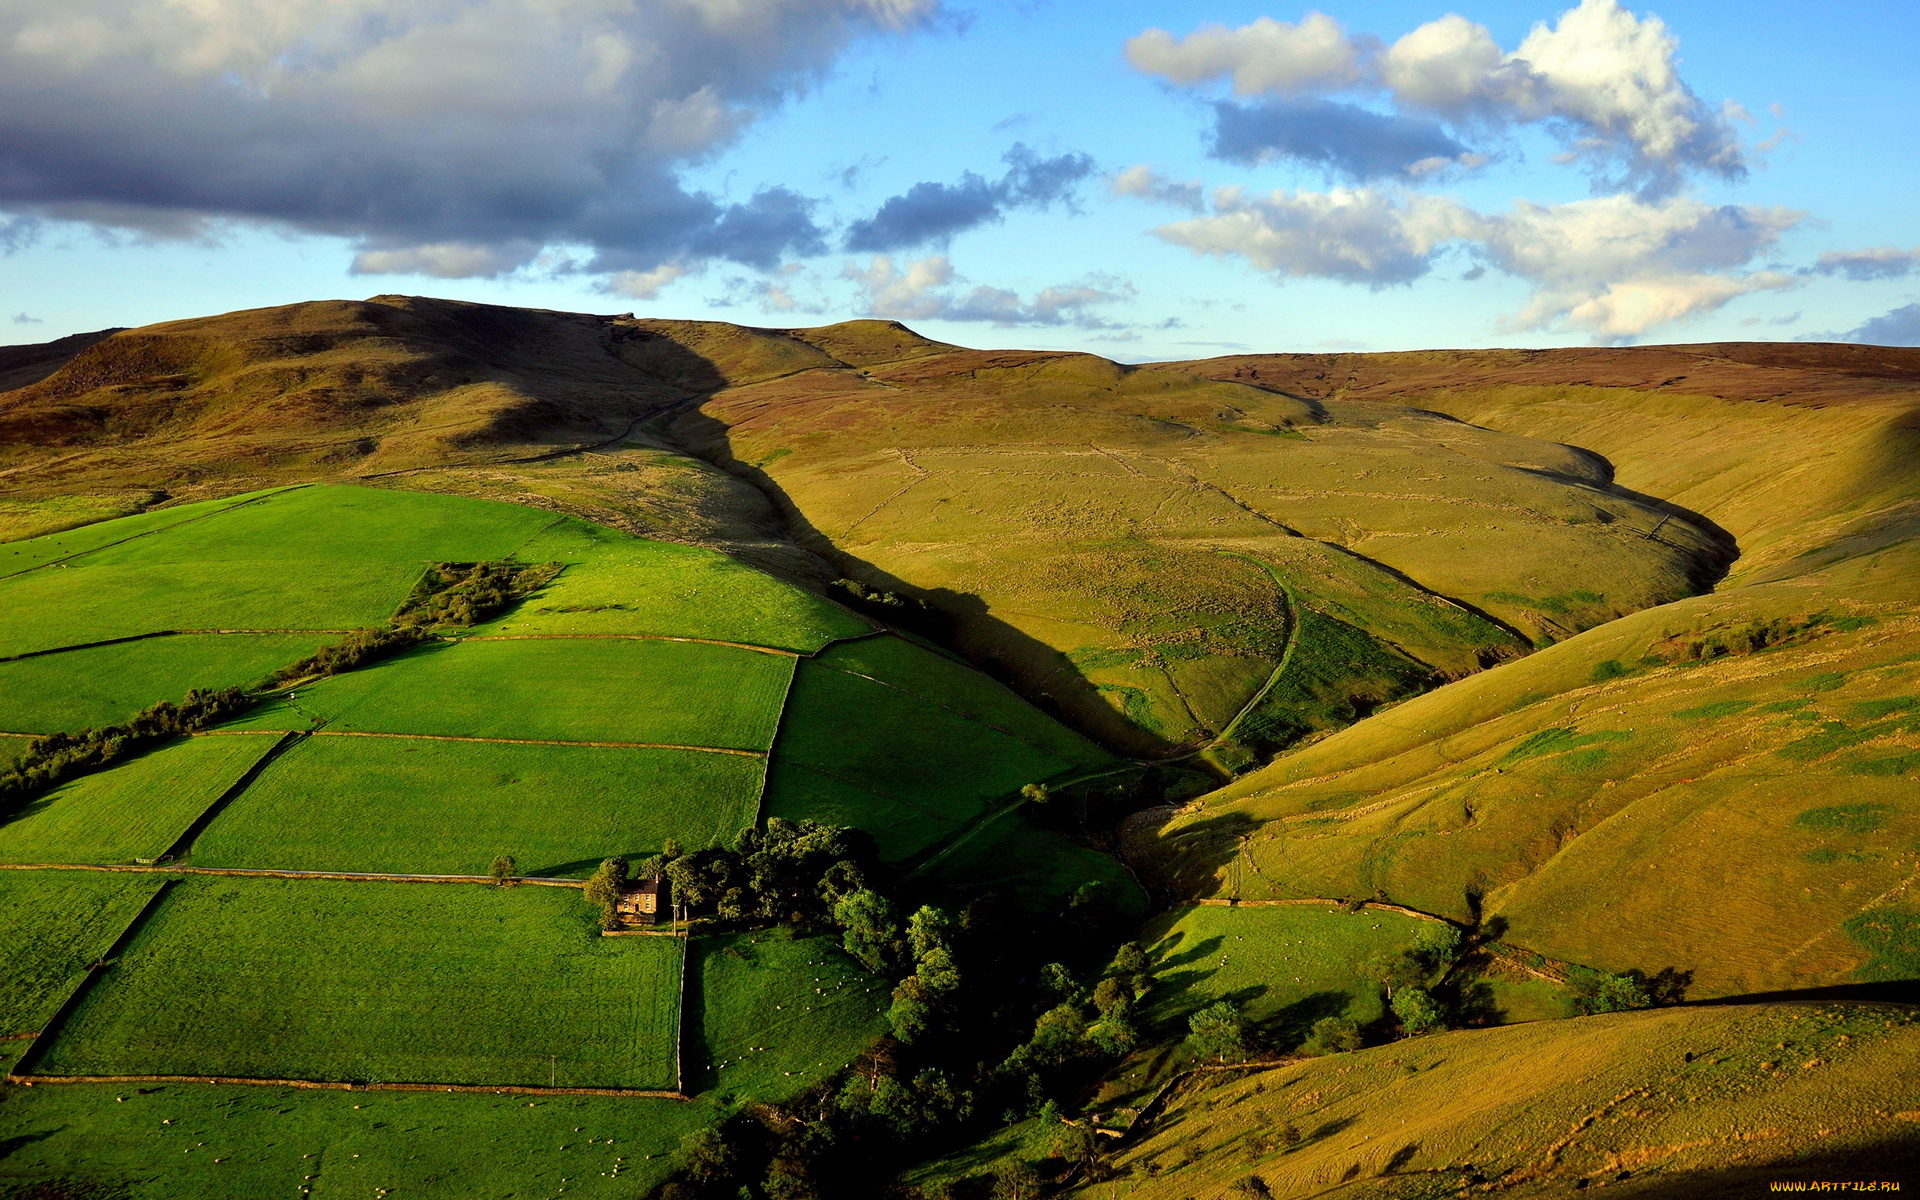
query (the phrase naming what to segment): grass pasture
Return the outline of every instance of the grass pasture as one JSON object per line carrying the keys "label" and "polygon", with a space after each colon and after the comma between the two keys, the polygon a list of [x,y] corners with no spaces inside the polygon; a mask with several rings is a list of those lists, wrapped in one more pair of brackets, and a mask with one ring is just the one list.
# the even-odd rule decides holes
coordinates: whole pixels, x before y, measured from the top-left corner
{"label": "grass pasture", "polygon": [[544,531],[515,552],[521,561],[566,563],[560,577],[508,615],[475,630],[480,633],[605,635],[660,634],[744,643],[811,653],[833,640],[869,632],[868,623],[833,604],[712,550],[641,538],[569,518]]}
{"label": "grass pasture", "polygon": [[[803,662],[787,706],[768,795],[768,815],[840,821],[886,831],[896,851],[927,846],[963,826],[1024,785],[1053,777],[1079,765],[1073,760],[896,687],[838,670],[819,661]],[[829,788],[818,782],[823,777],[840,785]]]}
{"label": "grass pasture", "polygon": [[190,689],[250,685],[336,639],[330,635],[249,634],[245,635],[186,635],[145,639],[116,645],[65,651],[0,663],[0,730],[46,733],[114,724],[161,700],[179,700]]}
{"label": "grass pasture", "polygon": [[885,1029],[885,1013],[892,1000],[887,980],[868,974],[828,936],[795,937],[782,930],[700,938],[694,942],[701,1000],[701,1033],[707,1058],[704,1069],[688,1080],[690,1088],[719,1087],[725,1094],[776,1101],[797,1094],[835,1072]]}
{"label": "grass pasture", "polygon": [[765,752],[772,740],[795,659],[726,647],[654,640],[471,641],[423,647],[372,666],[298,689],[298,706],[327,719],[329,731],[543,740],[694,745]]}
{"label": "grass pasture", "polygon": [[164,853],[213,802],[276,744],[273,736],[199,737],[177,740],[112,768],[76,778],[33,799],[22,812],[0,816],[0,862],[107,864],[151,861]]}
{"label": "grass pasture", "polygon": [[49,1194],[136,1200],[243,1200],[310,1195],[315,1200],[366,1200],[384,1189],[396,1197],[498,1197],[535,1195],[629,1200],[661,1182],[683,1137],[716,1119],[710,1107],[662,1099],[418,1092],[357,1092],[235,1085],[149,1086],[100,1084],[0,1088],[0,1122],[12,1133],[0,1180],[65,1181],[71,1190]]}
{"label": "grass pasture", "polygon": [[592,912],[573,889],[203,878],[183,880],[148,919],[113,968],[98,979],[32,1069],[48,1075],[180,1074],[292,1079],[663,1089],[675,1087],[675,1040],[682,944],[670,938],[601,939]]}
{"label": "grass pasture", "polygon": [[334,630],[378,624],[404,601],[428,562],[500,559],[557,519],[544,511],[492,502],[350,486],[303,487],[210,509],[201,519],[160,519],[172,510],[109,521],[49,539],[41,560],[62,562],[0,579],[0,656],[173,629]]}
{"label": "grass pasture", "polygon": [[[153,876],[73,872],[0,871],[0,1037],[37,1032],[64,1002],[89,965],[108,950],[162,882]],[[26,1043],[0,1043],[0,1050],[18,1053]]]}
{"label": "grass pasture", "polygon": [[1221,999],[1233,1002],[1282,1050],[1291,1050],[1321,1017],[1344,1016],[1363,1024],[1379,1018],[1385,1009],[1382,985],[1368,973],[1372,963],[1382,963],[1413,947],[1433,923],[1369,907],[1354,913],[1319,905],[1240,907],[1206,905],[1178,908],[1151,920],[1138,936],[1154,960],[1158,983],[1144,1000],[1146,1019],[1166,1031],[1181,1030],[1190,1014]]}
{"label": "grass pasture", "polygon": [[177,505],[121,517],[97,520],[64,530],[22,540],[0,543],[0,578],[54,562],[84,554],[221,512],[226,509],[275,494],[269,490],[220,499]]}
{"label": "grass pasture", "polygon": [[[588,875],[606,855],[623,854],[637,862],[673,837],[691,850],[726,842],[754,820],[764,762],[756,758],[686,751],[444,742],[428,740],[318,736],[307,739],[276,760],[197,840],[192,859],[195,866],[441,874],[483,874],[496,854],[513,854],[527,875]],[[201,742],[266,742],[269,738],[213,737]]]}

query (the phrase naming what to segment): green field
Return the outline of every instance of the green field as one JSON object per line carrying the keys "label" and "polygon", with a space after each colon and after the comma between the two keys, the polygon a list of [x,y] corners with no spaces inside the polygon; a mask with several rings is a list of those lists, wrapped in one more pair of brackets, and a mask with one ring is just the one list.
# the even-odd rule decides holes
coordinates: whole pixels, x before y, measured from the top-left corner
{"label": "green field", "polygon": [[275,490],[265,490],[221,499],[177,505],[109,520],[95,521],[70,529],[25,540],[0,544],[0,578],[49,563],[83,554],[220,512],[228,508],[275,494]]}
{"label": "green field", "polygon": [[254,634],[250,635],[189,635],[155,638],[109,646],[67,651],[0,663],[0,730],[45,733],[114,724],[161,700],[179,700],[189,689],[246,686],[263,680],[280,667],[302,659],[334,636]]}
{"label": "green field", "polygon": [[722,1097],[785,1099],[834,1074],[886,1028],[884,1015],[892,999],[889,981],[866,973],[829,937],[796,937],[782,930],[697,939],[702,1034],[708,1060],[689,1086],[722,1088]]}
{"label": "green field", "polygon": [[1026,784],[1056,777],[1078,765],[1075,761],[904,690],[811,661],[802,664],[787,706],[768,794],[768,815],[835,821],[874,828],[887,838],[893,854],[910,854],[950,834]]}
{"label": "green field", "polygon": [[104,771],[79,777],[35,798],[23,812],[0,816],[0,862],[106,864],[151,861],[165,853],[190,825],[276,743],[272,736],[199,737],[173,742]]}
{"label": "green field", "polygon": [[671,1089],[676,1081],[675,1035],[682,943],[670,938],[601,939],[592,912],[574,889],[199,878],[177,884],[109,972],[97,981],[32,1069],[50,1075],[193,1074],[264,1078]]}
{"label": "green field", "polygon": [[[764,751],[771,743],[795,658],[719,646],[654,640],[561,640],[471,641],[430,645],[357,671],[298,688],[298,708],[326,719],[330,732],[367,732],[512,739],[688,745]],[[307,722],[282,709],[265,709],[234,724],[234,728],[304,728]]]}
{"label": "green field", "polygon": [[[512,854],[527,875],[589,874],[602,858],[619,853],[638,861],[673,837],[690,850],[727,842],[754,821],[764,761],[756,758],[686,751],[459,743],[425,740],[317,736],[307,739],[276,760],[196,841],[191,862],[197,866],[442,874],[482,874],[497,854]],[[197,742],[266,742],[269,738],[214,737]]]}
{"label": "green field", "polygon": [[[108,950],[161,883],[152,876],[77,872],[0,871],[0,1037],[37,1032],[64,1002],[89,965]],[[0,1043],[9,1060],[25,1043]]]}
{"label": "green field", "polygon": [[1233,1002],[1283,1050],[1292,1049],[1317,1019],[1343,1015],[1363,1024],[1382,1016],[1384,1003],[1381,985],[1368,969],[1414,947],[1422,933],[1435,928],[1435,924],[1369,907],[1352,914],[1327,906],[1228,907],[1208,905],[1178,908],[1149,922],[1139,935],[1156,963],[1157,986],[1145,999],[1147,1019],[1168,1030],[1179,1030],[1192,1012],[1222,999]]}
{"label": "green field", "polygon": [[671,1167],[681,1138],[717,1119],[712,1107],[663,1099],[340,1091],[258,1086],[89,1084],[0,1089],[0,1119],[10,1133],[0,1165],[0,1189],[19,1181],[76,1180],[63,1195],[134,1200],[253,1200],[280,1196],[318,1200],[369,1200],[382,1188],[399,1197],[580,1197],[628,1200],[659,1184]]}
{"label": "green field", "polygon": [[965,898],[994,894],[1036,911],[1052,911],[1083,886],[1096,883],[1104,886],[1111,909],[1129,920],[1145,914],[1146,898],[1133,876],[1119,860],[1054,831],[1034,826],[1030,806],[1022,805],[994,813],[914,867],[912,879],[932,883]]}
{"label": "green field", "polygon": [[520,561],[566,563],[562,576],[512,613],[476,630],[520,634],[666,634],[813,652],[834,639],[865,634],[873,627],[848,611],[712,550],[638,538],[571,518],[555,525],[515,551]]}
{"label": "green field", "polygon": [[898,635],[862,638],[831,647],[812,661],[819,667],[872,679],[1018,739],[1040,750],[1082,765],[1091,766],[1117,762],[1112,755],[1043,713],[1008,688],[975,669]]}
{"label": "green field", "polygon": [[428,562],[502,558],[557,517],[514,505],[347,486],[296,488],[126,540],[116,527],[160,517],[159,513],[100,523],[56,538],[77,539],[85,532],[99,546],[55,565],[0,580],[0,656],[173,629],[337,630],[377,624],[404,602]]}

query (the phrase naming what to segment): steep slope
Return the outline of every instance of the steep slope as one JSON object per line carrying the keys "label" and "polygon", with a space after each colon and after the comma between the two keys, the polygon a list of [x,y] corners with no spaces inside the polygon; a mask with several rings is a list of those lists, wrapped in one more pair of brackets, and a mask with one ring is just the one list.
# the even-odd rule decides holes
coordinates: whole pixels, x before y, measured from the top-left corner
{"label": "steep slope", "polygon": [[[817,550],[866,586],[909,594],[941,611],[970,658],[996,663],[1030,696],[1045,696],[1079,726],[1130,752],[1162,755],[1214,745],[1229,766],[1349,721],[1373,706],[1647,606],[1687,595],[1717,580],[1731,552],[1715,533],[1612,487],[1594,456],[1392,404],[1305,400],[1170,371],[1136,371],[1088,356],[916,349],[912,358],[850,370],[819,368],[722,390],[672,423],[674,437],[778,494]],[[1281,668],[1298,651],[1293,678]]]}
{"label": "steep slope", "polygon": [[[1719,347],[1706,356],[1724,396],[1530,382],[1391,381],[1388,364],[1358,363],[1352,377],[1404,399],[1602,447],[1633,486],[1670,488],[1753,549],[1715,593],[1644,611],[1383,713],[1234,784],[1142,843],[1188,891],[1261,896],[1376,895],[1459,920],[1502,919],[1510,940],[1550,956],[1604,967],[1691,970],[1695,995],[1726,995],[1915,978],[1918,811],[1912,803],[1920,746],[1912,663],[1920,657],[1919,370],[1906,352],[1884,352],[1874,372],[1820,381],[1816,346],[1779,368],[1739,362],[1746,349]],[[1234,369],[1277,375],[1274,360]],[[1649,366],[1680,351],[1649,351]]]}

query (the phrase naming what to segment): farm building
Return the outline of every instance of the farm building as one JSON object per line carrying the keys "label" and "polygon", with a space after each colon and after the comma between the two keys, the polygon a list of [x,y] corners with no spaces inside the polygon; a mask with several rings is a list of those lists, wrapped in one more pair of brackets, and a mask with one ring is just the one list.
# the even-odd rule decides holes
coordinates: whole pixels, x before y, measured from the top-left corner
{"label": "farm building", "polygon": [[616,904],[616,913],[623,922],[631,924],[656,924],[666,906],[668,888],[664,878],[656,876],[648,879],[633,881],[623,886]]}

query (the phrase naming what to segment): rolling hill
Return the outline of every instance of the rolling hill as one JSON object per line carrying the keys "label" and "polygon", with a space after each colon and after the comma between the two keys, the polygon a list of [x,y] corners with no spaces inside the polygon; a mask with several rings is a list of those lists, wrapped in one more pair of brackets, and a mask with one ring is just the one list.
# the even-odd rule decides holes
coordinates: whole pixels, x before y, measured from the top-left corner
{"label": "rolling hill", "polygon": [[[1,822],[0,1197],[483,1194],[853,1197],[896,1175],[965,1200],[1026,1163],[1084,1196],[1559,1194],[1584,1186],[1676,1199],[1911,1161],[1910,1001],[1920,973],[1920,808],[1920,352],[1807,345],[1241,357],[1127,368],[1089,355],[961,349],[879,320],[788,330],[546,312],[396,296],[297,305],[90,335],[0,353],[0,658],[0,762],[43,772]],[[695,936],[602,938],[579,888],[603,859],[679,849],[721,871]],[[882,900],[843,911],[831,878],[787,915],[746,917],[748,891],[793,887],[767,846],[862,848]],[[1685,1007],[1587,1016],[1595,985],[1662,972]],[[1254,1064],[1215,1071],[1187,1031],[1229,1013]],[[1391,990],[1418,985],[1459,1029],[1408,1037]],[[1058,1115],[1106,1126],[1088,1166],[1053,1157]],[[1334,1017],[1371,1048],[1295,1061]],[[102,760],[44,774],[73,745]],[[506,854],[520,886],[486,882]]]}

